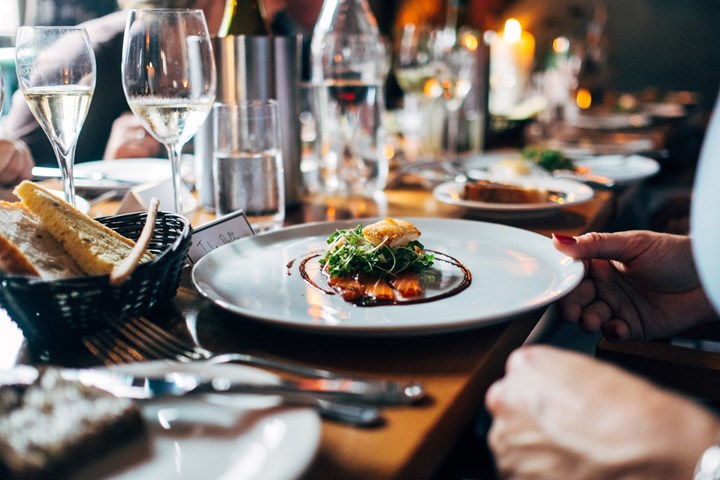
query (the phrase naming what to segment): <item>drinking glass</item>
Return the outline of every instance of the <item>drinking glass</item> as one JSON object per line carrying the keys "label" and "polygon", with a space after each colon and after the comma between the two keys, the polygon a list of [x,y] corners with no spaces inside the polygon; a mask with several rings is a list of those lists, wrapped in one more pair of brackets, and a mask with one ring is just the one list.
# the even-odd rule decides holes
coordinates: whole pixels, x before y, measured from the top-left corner
{"label": "drinking glass", "polygon": [[220,216],[238,210],[243,210],[251,225],[256,232],[281,228],[285,217],[285,204],[284,173],[281,136],[277,102],[273,99],[264,101],[257,100],[233,104],[216,103],[214,107],[214,145],[213,168],[216,211]]}
{"label": "drinking glass", "polygon": [[34,27],[19,27],[16,40],[16,70],[20,88],[32,113],[50,140],[60,168],[65,201],[75,206],[73,170],[76,143],[86,117],[95,87],[96,71],[95,57],[86,30],[82,27]]}
{"label": "drinking glass", "polygon": [[476,70],[476,54],[478,37],[460,32],[449,32],[445,30],[433,31],[432,48],[432,57],[433,73],[432,78],[427,81],[425,88],[425,94],[432,98],[441,98],[446,111],[448,119],[447,142],[447,155],[442,164],[447,168],[449,173],[453,173],[457,170],[452,166],[457,159],[459,119],[460,109],[472,86],[473,76]]}
{"label": "drinking glass", "polygon": [[134,9],[129,11],[124,36],[122,64],[122,82],[126,98],[131,109],[151,135],[166,147],[171,165],[174,190],[175,212],[182,214],[182,181],[180,169],[180,159],[183,146],[193,137],[206,118],[212,107],[216,92],[216,73],[210,37],[204,15],[201,10],[154,9]]}
{"label": "drinking glass", "polygon": [[4,108],[4,100],[5,90],[4,79],[2,69],[0,66],[0,117],[2,116]]}
{"label": "drinking glass", "polygon": [[409,162],[415,161],[420,149],[421,140],[428,137],[430,132],[427,115],[428,103],[428,98],[425,94],[425,85],[432,77],[434,73],[431,52],[431,32],[427,27],[410,23],[403,25],[395,50],[393,68],[396,79],[403,92],[403,103],[402,120],[404,143],[404,153]]}

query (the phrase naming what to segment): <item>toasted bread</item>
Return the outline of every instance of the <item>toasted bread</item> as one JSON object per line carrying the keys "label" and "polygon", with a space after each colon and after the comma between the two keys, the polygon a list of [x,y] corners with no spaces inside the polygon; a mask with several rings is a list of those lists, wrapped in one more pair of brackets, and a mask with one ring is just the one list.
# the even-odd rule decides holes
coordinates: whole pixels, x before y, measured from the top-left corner
{"label": "toasted bread", "polygon": [[[94,220],[40,186],[28,181],[24,181],[15,188],[14,192],[33,213],[37,216],[44,226],[67,253],[87,274],[109,274],[116,265],[130,254],[134,243],[113,230]],[[155,255],[146,251],[141,259],[141,263],[152,259]]]}
{"label": "toasted bread", "polygon": [[85,275],[83,271],[64,250],[61,246],[33,214],[22,204],[18,202],[12,203],[1,201],[0,206],[0,270],[10,274],[37,276],[47,280]]}

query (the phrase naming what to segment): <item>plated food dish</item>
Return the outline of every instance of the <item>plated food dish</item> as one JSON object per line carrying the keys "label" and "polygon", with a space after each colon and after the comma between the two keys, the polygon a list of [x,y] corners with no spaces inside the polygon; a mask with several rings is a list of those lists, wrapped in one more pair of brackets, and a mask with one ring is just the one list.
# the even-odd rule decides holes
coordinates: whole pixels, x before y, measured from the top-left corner
{"label": "plated food dish", "polygon": [[[538,177],[512,177],[502,178],[492,177],[495,181],[499,180],[504,184],[522,189],[528,189],[532,192],[545,192],[546,198],[549,192],[553,192],[550,196],[556,200],[538,201],[534,197],[532,201],[510,202],[489,201],[482,197],[467,197],[466,192],[467,183],[447,182],[439,185],[433,189],[433,196],[440,202],[469,209],[478,214],[496,218],[529,218],[549,215],[559,212],[562,208],[587,202],[593,197],[593,191],[591,187],[572,180]],[[531,199],[528,194],[526,198]]]}
{"label": "plated food dish", "polygon": [[[331,295],[338,294],[346,301],[358,306],[405,305],[430,302],[458,294],[471,284],[471,276],[469,270],[457,260],[444,253],[425,249],[419,241],[421,232],[414,224],[402,219],[386,218],[365,226],[359,225],[353,228],[337,229],[329,235],[326,241],[328,245],[324,252],[311,252],[301,260],[298,269],[303,280],[321,294]],[[443,270],[437,262],[448,263]],[[317,275],[318,264],[321,275]]]}
{"label": "plated food dish", "polygon": [[[372,336],[431,334],[471,328],[504,321],[515,315],[541,307],[564,295],[581,280],[583,265],[557,252],[546,237],[521,229],[483,222],[450,219],[406,218],[422,232],[422,242],[426,250],[450,256],[467,269],[473,278],[468,287],[455,295],[433,301],[407,304],[378,305],[365,307],[349,303],[340,296],[320,292],[301,277],[300,266],[305,259],[326,250],[328,236],[338,229],[354,228],[360,223],[367,225],[380,219],[309,224],[242,239],[214,250],[200,260],[193,268],[192,279],[199,292],[221,308],[263,322],[283,327],[328,334]],[[443,261],[436,264],[439,276],[445,280],[444,289],[453,289],[465,278],[458,264]],[[306,267],[317,284],[323,282],[321,265],[317,262]]]}

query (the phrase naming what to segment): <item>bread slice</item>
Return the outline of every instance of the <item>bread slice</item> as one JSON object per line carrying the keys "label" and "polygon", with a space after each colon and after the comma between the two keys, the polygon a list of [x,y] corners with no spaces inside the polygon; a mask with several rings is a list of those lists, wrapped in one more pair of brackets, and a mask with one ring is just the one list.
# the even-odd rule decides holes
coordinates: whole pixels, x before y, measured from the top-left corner
{"label": "bread slice", "polygon": [[22,204],[18,202],[11,203],[0,201],[0,263],[0,270],[10,274],[37,276],[47,280],[85,275],[83,271],[64,250],[61,246],[33,214]]}
{"label": "bread slice", "polygon": [[[109,274],[115,266],[129,254],[135,243],[89,217],[40,186],[28,181],[24,181],[15,188],[14,192],[33,213],[39,218],[43,225],[70,256],[87,274]],[[142,263],[150,260],[155,256],[147,250],[141,259]]]}
{"label": "bread slice", "polygon": [[[0,384],[0,478],[8,480],[19,480],[61,478],[75,478],[82,468],[118,447],[132,444],[141,451],[149,447],[150,438],[140,409],[132,400],[116,397],[106,391],[74,381],[63,379],[61,370],[50,367],[39,372],[37,379],[31,381],[30,373],[16,374],[18,381],[12,382],[12,371],[4,376],[9,380]],[[31,367],[21,367],[25,373]],[[27,377],[28,383],[22,382]]]}

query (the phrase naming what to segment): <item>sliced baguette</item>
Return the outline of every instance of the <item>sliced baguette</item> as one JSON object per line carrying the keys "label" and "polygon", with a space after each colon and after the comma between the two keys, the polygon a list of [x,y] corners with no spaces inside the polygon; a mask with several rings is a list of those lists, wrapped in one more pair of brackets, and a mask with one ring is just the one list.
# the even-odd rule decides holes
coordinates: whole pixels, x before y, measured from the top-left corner
{"label": "sliced baguette", "polygon": [[[14,192],[33,213],[39,218],[43,225],[70,256],[87,274],[109,274],[116,265],[129,255],[135,243],[89,217],[40,186],[28,181],[24,181],[15,188]],[[147,250],[140,260],[141,263],[150,260],[155,256]]]}
{"label": "sliced baguette", "polygon": [[10,274],[37,276],[47,280],[77,276],[83,276],[84,272],[63,249],[62,247],[32,213],[22,204],[18,202],[11,203],[0,201],[0,271]]}

